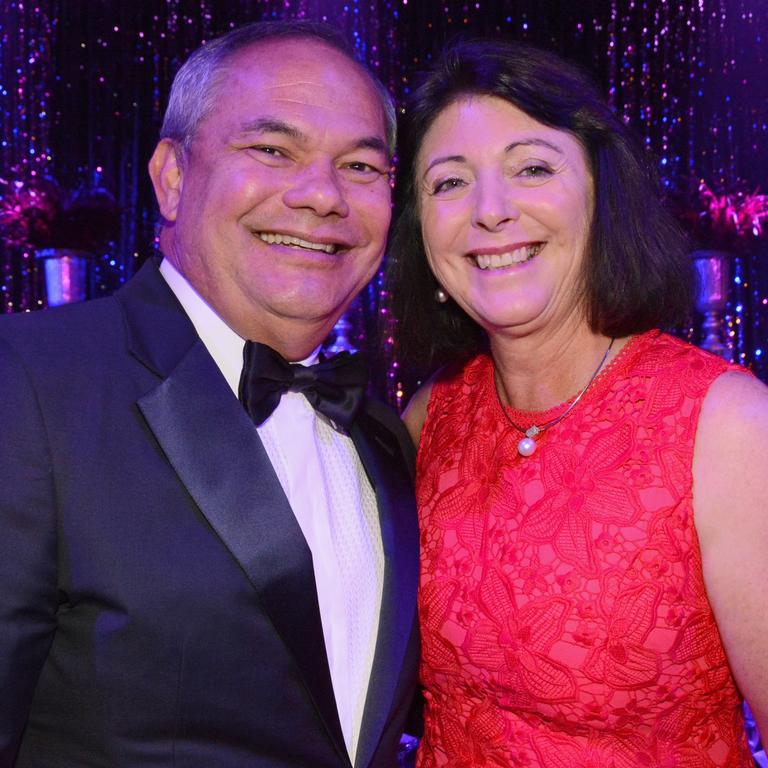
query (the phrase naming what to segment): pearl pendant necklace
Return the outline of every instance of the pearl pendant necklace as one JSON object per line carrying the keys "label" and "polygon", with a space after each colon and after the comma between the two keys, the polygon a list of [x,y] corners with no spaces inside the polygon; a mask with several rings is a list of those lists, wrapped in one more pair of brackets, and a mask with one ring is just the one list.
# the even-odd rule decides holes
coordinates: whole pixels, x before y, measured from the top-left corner
{"label": "pearl pendant necklace", "polygon": [[616,339],[612,338],[599,364],[583,389],[578,394],[564,412],[554,419],[541,425],[533,425],[526,429],[512,421],[501,399],[498,385],[495,387],[497,398],[503,414],[507,421],[515,430],[524,434],[517,444],[517,452],[524,457],[530,457],[536,451],[537,445],[535,438],[541,433],[562,421],[573,409],[590,387],[603,367]]}
{"label": "pearl pendant necklace", "polygon": [[535,451],[537,446],[534,438],[542,431],[540,428],[535,425],[525,431],[525,436],[517,443],[517,449],[519,454],[525,457],[531,456]]}

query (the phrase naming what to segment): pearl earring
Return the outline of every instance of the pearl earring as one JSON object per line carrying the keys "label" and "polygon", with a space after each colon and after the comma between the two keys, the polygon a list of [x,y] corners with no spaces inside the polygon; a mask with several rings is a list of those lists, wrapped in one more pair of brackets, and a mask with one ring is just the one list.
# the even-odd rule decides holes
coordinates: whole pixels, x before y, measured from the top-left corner
{"label": "pearl earring", "polygon": [[437,303],[443,304],[447,302],[449,298],[448,294],[443,288],[439,286],[434,293],[434,297]]}

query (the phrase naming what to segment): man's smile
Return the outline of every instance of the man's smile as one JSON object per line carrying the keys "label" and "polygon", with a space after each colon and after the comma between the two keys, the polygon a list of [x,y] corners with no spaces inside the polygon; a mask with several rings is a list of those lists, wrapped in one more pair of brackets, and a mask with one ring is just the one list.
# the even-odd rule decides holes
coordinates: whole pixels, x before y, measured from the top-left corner
{"label": "man's smile", "polygon": [[270,244],[284,245],[300,249],[319,251],[332,255],[349,247],[347,244],[335,242],[325,242],[314,240],[310,240],[294,235],[272,232],[256,232],[255,234],[263,241]]}

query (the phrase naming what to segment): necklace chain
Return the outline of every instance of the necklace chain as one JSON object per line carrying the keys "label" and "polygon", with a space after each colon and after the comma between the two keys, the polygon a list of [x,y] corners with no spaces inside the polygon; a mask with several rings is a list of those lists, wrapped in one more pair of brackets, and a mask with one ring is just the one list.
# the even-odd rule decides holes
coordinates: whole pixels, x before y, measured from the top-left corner
{"label": "necklace chain", "polygon": [[524,437],[518,442],[517,451],[523,456],[530,456],[536,451],[536,443],[534,438],[563,420],[575,407],[590,387],[603,367],[614,344],[615,338],[612,338],[600,362],[585,386],[578,394],[562,414],[541,425],[533,425],[526,429],[513,421],[510,417],[505,406],[502,402],[499,390],[500,386],[495,386],[496,395],[503,414],[508,423],[517,431],[523,433]]}

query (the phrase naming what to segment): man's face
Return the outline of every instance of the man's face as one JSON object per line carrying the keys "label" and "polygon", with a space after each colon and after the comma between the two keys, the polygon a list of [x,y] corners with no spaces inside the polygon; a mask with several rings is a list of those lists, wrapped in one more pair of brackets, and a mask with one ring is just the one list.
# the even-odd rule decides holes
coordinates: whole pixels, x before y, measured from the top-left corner
{"label": "man's face", "polygon": [[262,42],[235,54],[220,73],[213,110],[200,124],[182,161],[177,163],[174,149],[161,141],[150,165],[163,216],[169,224],[163,244],[165,254],[215,311],[241,336],[262,341],[295,358],[308,338],[319,341],[377,270],[383,253],[390,216],[389,166],[383,110],[375,89],[364,73],[335,49],[307,39]]}

